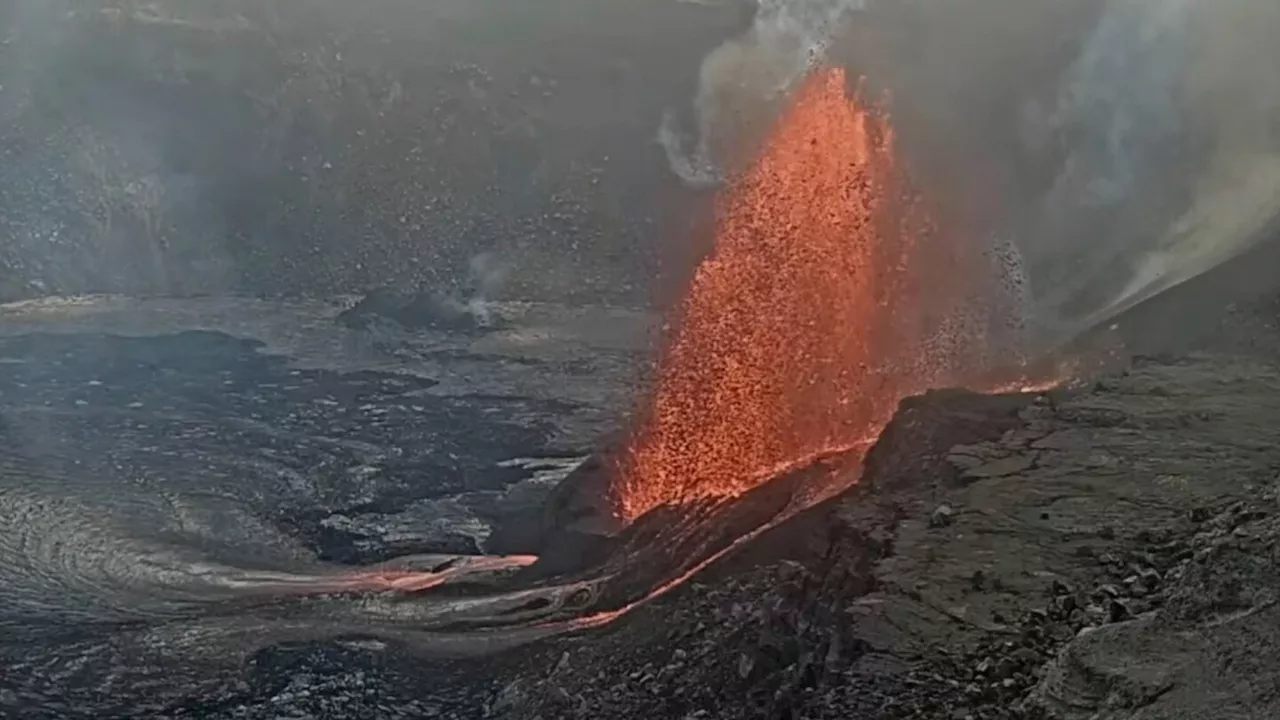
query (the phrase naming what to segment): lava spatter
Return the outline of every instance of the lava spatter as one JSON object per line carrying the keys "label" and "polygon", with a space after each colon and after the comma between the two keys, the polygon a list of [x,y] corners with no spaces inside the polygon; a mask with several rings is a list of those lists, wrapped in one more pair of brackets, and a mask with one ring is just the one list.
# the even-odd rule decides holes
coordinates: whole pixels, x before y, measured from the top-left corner
{"label": "lava spatter", "polygon": [[908,181],[895,155],[895,138],[887,115],[848,92],[845,72],[824,68],[806,79],[754,164],[727,187],[718,204],[714,248],[695,273],[674,323],[649,413],[637,432],[614,485],[617,513],[628,522],[659,506],[742,494],[771,476],[771,470],[832,449],[855,447],[877,436],[903,397],[942,384],[957,384],[986,364],[987,317],[978,296],[991,275],[956,239],[941,232]]}

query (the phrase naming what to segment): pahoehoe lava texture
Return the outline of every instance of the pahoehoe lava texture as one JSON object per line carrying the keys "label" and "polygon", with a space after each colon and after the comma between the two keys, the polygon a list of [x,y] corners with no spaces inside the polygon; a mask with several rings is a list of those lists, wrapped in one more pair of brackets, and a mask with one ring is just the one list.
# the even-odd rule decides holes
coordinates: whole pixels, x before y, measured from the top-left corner
{"label": "pahoehoe lava texture", "polygon": [[[602,629],[551,639],[480,659],[437,660],[384,640],[318,638],[304,631],[349,599],[336,597],[274,609],[231,603],[197,621],[183,617],[9,624],[0,645],[0,707],[17,716],[58,718],[142,716],[202,718],[356,717],[682,717],[704,710],[707,717],[949,718],[962,711],[978,718],[1021,717],[1014,708],[1056,707],[1129,692],[1103,717],[1128,718],[1145,702],[1155,717],[1221,717],[1202,704],[1220,661],[1270,651],[1267,608],[1275,542],[1268,503],[1280,462],[1268,434],[1279,416],[1274,367],[1259,361],[1203,358],[1181,362],[1147,362],[1085,392],[1041,399],[939,392],[905,402],[868,458],[861,486],[772,530],[680,588]],[[72,414],[106,406],[182,397],[183,379],[271,360],[222,335],[186,337],[186,356],[156,339],[33,337],[3,340],[7,392],[24,393],[23,412],[6,415],[5,436],[24,432],[28,448],[44,403]],[[133,429],[117,447],[76,434],[81,452],[60,469],[102,495],[111,486],[129,487],[128,447],[178,463],[163,448],[209,440],[220,400],[202,395],[203,411],[188,410],[207,435],[159,435],[174,426]],[[280,365],[280,375],[261,376],[232,393],[245,402],[257,392],[289,393],[290,376],[326,383],[381,383],[377,376],[301,375]],[[1272,666],[1235,662],[1240,702],[1271,710],[1249,687],[1265,687]],[[259,650],[254,642],[263,616],[297,632]],[[120,363],[82,363],[80,376],[66,369],[87,346]],[[236,448],[270,448],[269,437],[235,428]],[[92,473],[76,474],[73,459],[106,452]],[[145,383],[124,383],[145,355],[153,365]],[[1175,648],[1160,643],[1180,631],[1201,639]],[[279,530],[287,558],[297,557],[297,536]],[[1136,665],[1161,668],[1155,681],[1127,674]],[[52,474],[52,453],[33,466]],[[1102,628],[1076,641],[1080,627]]]}
{"label": "pahoehoe lava texture", "polygon": [[[0,436],[0,500],[8,510],[0,518],[0,628],[0,714],[38,717],[215,716],[244,701],[243,684],[281,689],[290,682],[271,668],[319,653],[341,668],[361,657],[379,665],[387,646],[369,637],[401,639],[478,614],[520,617],[520,595],[470,607],[466,595],[499,593],[501,575],[524,562],[457,561],[455,553],[484,553],[488,534],[535,510],[586,449],[580,426],[600,427],[617,413],[612,387],[631,371],[633,330],[644,328],[644,317],[623,311],[522,305],[504,310],[523,325],[510,332],[457,335],[437,331],[343,330],[332,320],[339,308],[323,303],[271,303],[235,298],[143,300],[89,296],[3,306],[6,322],[0,336]],[[405,570],[432,572],[466,584],[443,597],[381,591]],[[471,654],[488,648],[485,638],[429,640]],[[405,695],[397,711],[422,717],[425,705]],[[369,641],[352,645],[332,641],[352,634]],[[395,693],[379,691],[370,696],[391,702]],[[513,543],[510,552],[526,552],[532,546]]]}
{"label": "pahoehoe lava texture", "polygon": [[0,386],[4,399],[0,454],[0,623],[8,637],[43,637],[52,625],[67,631],[81,624],[129,623],[199,616],[221,600],[276,593],[303,578],[333,576],[343,562],[368,562],[389,554],[477,552],[477,540],[461,529],[374,552],[356,550],[353,537],[329,519],[345,514],[391,512],[415,502],[502,489],[522,476],[522,469],[498,467],[500,461],[533,453],[546,443],[546,428],[496,419],[534,401],[476,401],[422,395],[434,383],[414,376],[297,370],[257,351],[255,344],[216,333],[195,332],[156,338],[68,335],[35,335],[0,338]]}
{"label": "pahoehoe lava texture", "polygon": [[[7,637],[0,650],[8,671],[0,685],[0,702],[46,717],[154,714],[197,717],[276,717],[280,707],[301,708],[322,695],[336,717],[376,711],[378,717],[411,717],[435,707],[477,718],[475,695],[489,693],[481,679],[538,666],[539,646],[512,653],[504,662],[459,665],[405,655],[381,642],[333,642],[307,638],[324,634],[326,607],[340,608],[345,601],[337,597],[300,605],[246,605],[228,591],[224,602],[211,602],[207,578],[183,576],[205,553],[271,568],[271,554],[250,555],[267,538],[279,548],[278,568],[295,571],[312,553],[286,531],[258,535],[269,523],[234,528],[203,526],[213,532],[200,543],[163,527],[169,507],[138,490],[134,505],[96,493],[76,506],[89,514],[75,524],[28,527],[24,515],[11,516],[19,537],[76,527],[76,535],[42,535],[55,555],[18,555],[5,571],[25,570],[52,585],[16,576],[3,587],[26,594],[8,598]],[[618,541],[624,551],[613,554],[622,564],[604,567],[625,581],[607,585],[608,595],[594,600],[605,611],[635,599],[666,577],[774,517],[806,476],[840,469],[838,461],[794,473],[747,496],[743,502],[670,511],[633,526]],[[73,409],[107,405],[107,394],[150,387],[156,395],[136,395],[130,404],[163,399],[182,405],[179,379],[169,387],[123,383],[143,356],[151,366],[199,376],[230,361],[273,363],[223,335],[193,336],[175,346],[200,351],[180,358],[163,341],[110,338],[23,338],[15,342],[29,358],[46,351],[61,362],[54,386],[43,389],[42,400],[67,399]],[[87,477],[97,477],[100,490],[126,484],[108,471],[128,474],[128,450],[136,436],[126,434],[119,450],[87,475],[58,475],[71,495]],[[10,501],[18,483],[37,484],[51,475],[48,458],[6,463],[4,475]],[[92,381],[62,384],[84,343],[117,362],[92,364]],[[279,641],[251,655],[237,656],[235,648],[251,651],[269,627],[279,634]],[[429,689],[410,687],[421,672],[449,683]],[[663,543],[663,533],[681,527],[681,521],[700,531],[677,535],[675,544]],[[246,523],[254,518],[249,509],[237,508],[234,515],[217,518],[227,523]],[[37,502],[44,514],[68,513],[68,504]],[[40,377],[34,370],[13,384],[31,386],[55,377]],[[259,447],[263,438],[239,435],[240,448]],[[793,543],[769,540],[763,545],[783,554]],[[20,636],[40,643],[37,652],[15,642]],[[212,399],[203,414],[187,411],[211,423]],[[211,579],[225,579],[218,568],[205,565]],[[110,448],[86,444],[84,452],[109,452]],[[184,595],[181,580],[193,580],[189,599]],[[220,347],[229,354],[221,363],[212,360]],[[7,420],[11,427],[27,416],[18,412]],[[293,694],[287,688],[299,682],[310,687]],[[173,548],[169,566],[158,549]],[[205,643],[212,655],[192,651]],[[136,692],[143,684],[150,688],[144,697]],[[193,501],[195,511],[209,506]],[[143,541],[128,540],[142,532]]]}

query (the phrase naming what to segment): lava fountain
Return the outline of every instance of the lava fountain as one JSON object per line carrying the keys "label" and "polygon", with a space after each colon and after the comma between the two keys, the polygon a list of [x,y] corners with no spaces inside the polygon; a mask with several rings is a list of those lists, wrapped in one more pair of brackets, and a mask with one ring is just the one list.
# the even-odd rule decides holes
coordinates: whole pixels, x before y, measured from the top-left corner
{"label": "lava fountain", "polygon": [[[639,426],[610,486],[615,513],[626,526],[604,559],[542,586],[509,586],[483,600],[440,601],[431,618],[463,618],[491,647],[504,647],[559,633],[604,625],[678,587],[701,570],[856,479],[858,463],[906,396],[945,386],[1005,392],[1026,388],[1025,364],[1019,362],[1019,292],[1017,255],[938,223],[899,160],[886,109],[865,104],[838,69],[818,69],[799,87],[754,164],[731,182],[717,204],[715,247],[697,269],[673,322],[650,411]],[[365,574],[346,580],[343,589],[428,589],[457,578],[430,574]],[[473,637],[417,628],[423,643],[474,642]],[[533,560],[516,557],[475,565],[483,571],[511,569]],[[750,502],[723,502],[755,490]]]}
{"label": "lava fountain", "polygon": [[894,133],[886,110],[864,103],[860,92],[850,93],[844,71],[820,68],[805,80],[752,166],[728,185],[718,204],[714,248],[696,271],[672,327],[650,411],[635,436],[614,483],[614,506],[625,523],[659,506],[741,495],[784,469],[828,453],[863,446],[878,436],[902,398],[939,386],[972,385],[987,369],[1002,326],[1015,316],[1008,269],[994,261],[992,251],[939,228],[896,156]]}

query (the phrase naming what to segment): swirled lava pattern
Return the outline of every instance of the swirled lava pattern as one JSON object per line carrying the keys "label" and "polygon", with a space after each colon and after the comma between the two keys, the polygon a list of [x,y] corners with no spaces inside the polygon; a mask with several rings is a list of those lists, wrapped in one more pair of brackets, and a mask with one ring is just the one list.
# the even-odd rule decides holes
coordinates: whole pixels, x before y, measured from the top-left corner
{"label": "swirled lava pattern", "polygon": [[801,86],[753,165],[727,187],[718,202],[714,248],[695,273],[673,323],[649,413],[637,431],[614,484],[615,505],[622,520],[631,521],[658,506],[741,495],[783,469],[827,452],[863,446],[879,434],[903,397],[942,385],[961,385],[987,367],[994,317],[1006,311],[990,288],[1008,285],[989,250],[941,230],[911,185],[895,153],[895,138],[887,113],[848,91],[846,74],[836,69],[819,69]]}

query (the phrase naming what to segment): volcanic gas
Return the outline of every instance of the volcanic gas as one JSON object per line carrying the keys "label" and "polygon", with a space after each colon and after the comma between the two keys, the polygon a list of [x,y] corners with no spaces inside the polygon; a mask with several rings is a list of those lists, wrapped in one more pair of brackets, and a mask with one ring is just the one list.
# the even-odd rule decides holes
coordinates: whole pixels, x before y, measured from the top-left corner
{"label": "volcanic gas", "polygon": [[616,512],[628,523],[658,506],[741,495],[785,468],[828,452],[865,446],[880,433],[902,398],[937,386],[966,384],[990,365],[992,329],[1010,316],[1008,294],[992,291],[1006,286],[989,249],[957,232],[944,230],[913,185],[899,156],[887,109],[864,102],[860,91],[850,92],[844,71],[824,68],[814,71],[798,90],[753,164],[727,186],[717,204],[714,248],[697,269],[673,322],[650,410],[637,431],[614,484]]}

